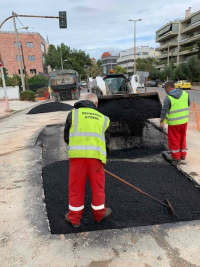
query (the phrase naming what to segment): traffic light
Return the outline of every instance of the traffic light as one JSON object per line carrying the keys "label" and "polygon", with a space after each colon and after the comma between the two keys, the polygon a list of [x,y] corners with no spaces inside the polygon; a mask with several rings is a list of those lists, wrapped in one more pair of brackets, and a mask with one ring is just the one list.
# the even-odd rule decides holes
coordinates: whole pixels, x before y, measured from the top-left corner
{"label": "traffic light", "polygon": [[67,18],[66,11],[59,11],[59,17],[63,17],[61,18],[59,18],[59,27],[62,28],[67,28]]}
{"label": "traffic light", "polygon": [[4,76],[5,80],[9,77],[8,76],[7,69],[3,67]]}

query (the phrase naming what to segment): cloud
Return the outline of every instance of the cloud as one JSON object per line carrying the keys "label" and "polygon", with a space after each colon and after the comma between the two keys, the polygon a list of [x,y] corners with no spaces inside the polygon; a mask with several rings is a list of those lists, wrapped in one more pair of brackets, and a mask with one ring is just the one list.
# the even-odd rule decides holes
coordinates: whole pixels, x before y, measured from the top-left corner
{"label": "cloud", "polygon": [[71,9],[71,10],[75,12],[86,13],[93,14],[99,12],[104,12],[101,10],[85,6],[77,6]]}
{"label": "cloud", "polygon": [[[100,0],[81,0],[77,1],[73,0],[60,0],[56,2],[53,0],[39,0],[29,1],[27,6],[27,0],[8,0],[3,2],[0,0],[0,9],[4,12],[0,16],[0,22],[10,16],[13,10],[17,13],[21,14],[57,16],[60,10],[67,10],[67,29],[59,29],[59,23],[58,19],[46,19],[24,18],[19,18],[22,23],[27,26],[32,27],[44,37],[46,37],[46,29],[50,29],[48,31],[49,42],[58,45],[63,42],[72,48],[81,49],[89,53],[91,57],[99,58],[104,51],[121,50],[127,49],[134,46],[134,23],[127,20],[131,19],[137,19],[141,17],[142,21],[136,23],[136,46],[144,45],[154,47],[159,46],[155,42],[155,32],[167,23],[185,15],[185,10],[191,6],[193,12],[200,10],[200,0],[170,0],[170,2],[165,2],[158,0],[151,1],[147,0],[140,1],[134,0]],[[9,21],[2,26],[2,31],[9,31],[10,25]],[[21,25],[16,21],[18,29]],[[11,30],[14,29],[12,25]]]}

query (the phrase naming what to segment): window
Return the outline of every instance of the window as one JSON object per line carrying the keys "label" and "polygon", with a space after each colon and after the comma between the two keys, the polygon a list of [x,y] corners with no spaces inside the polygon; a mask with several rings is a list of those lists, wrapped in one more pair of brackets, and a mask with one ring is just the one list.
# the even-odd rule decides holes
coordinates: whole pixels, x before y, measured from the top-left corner
{"label": "window", "polygon": [[[18,55],[17,57],[16,55],[16,60],[19,61]],[[22,62],[23,58],[22,55],[20,57]]]}
{"label": "window", "polygon": [[[25,74],[25,70],[23,68],[23,74]],[[18,73],[20,74],[20,69],[18,69]]]}
{"label": "window", "polygon": [[149,53],[148,52],[144,52],[141,54],[145,55],[149,55]]}
{"label": "window", "polygon": [[[15,42],[14,41],[14,46],[17,47],[17,43]],[[21,47],[21,42],[19,42],[19,47]]]}
{"label": "window", "polygon": [[45,47],[43,43],[41,43],[41,48],[42,52],[45,52]]}
{"label": "window", "polygon": [[29,61],[35,61],[35,56],[33,55],[29,55],[28,58]]}
{"label": "window", "polygon": [[43,64],[45,64],[45,57],[43,55],[42,58]]}
{"label": "window", "polygon": [[30,69],[30,74],[36,74],[36,69]]}
{"label": "window", "polygon": [[27,43],[27,47],[33,47],[33,42],[27,42],[26,45]]}

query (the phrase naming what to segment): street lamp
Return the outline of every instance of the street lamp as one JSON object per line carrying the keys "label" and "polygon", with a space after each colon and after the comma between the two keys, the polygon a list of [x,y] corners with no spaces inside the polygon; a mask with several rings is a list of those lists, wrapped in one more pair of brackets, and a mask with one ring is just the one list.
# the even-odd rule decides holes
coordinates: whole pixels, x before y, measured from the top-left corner
{"label": "street lamp", "polygon": [[142,19],[134,20],[129,19],[129,21],[134,21],[134,74],[136,74],[136,22],[138,21],[142,21]]}

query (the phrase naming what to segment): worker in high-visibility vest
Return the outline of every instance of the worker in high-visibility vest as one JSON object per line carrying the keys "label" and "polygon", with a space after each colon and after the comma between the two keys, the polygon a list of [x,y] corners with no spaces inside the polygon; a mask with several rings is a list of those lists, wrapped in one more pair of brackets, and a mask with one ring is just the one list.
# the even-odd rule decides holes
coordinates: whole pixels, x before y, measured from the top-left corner
{"label": "worker in high-visibility vest", "polygon": [[186,156],[186,135],[188,119],[190,102],[189,96],[186,92],[181,89],[175,89],[174,83],[170,81],[165,83],[164,88],[167,94],[165,98],[161,113],[161,118],[160,125],[163,129],[164,124],[168,124],[168,141],[169,151],[163,151],[162,153],[163,157],[169,161],[178,162],[185,160]]}
{"label": "worker in high-visibility vest", "polygon": [[92,192],[92,201],[91,206],[94,218],[97,223],[99,223],[111,214],[111,209],[105,207],[105,179],[104,164],[106,164],[106,158],[109,141],[109,134],[108,129],[110,121],[109,118],[97,111],[98,99],[95,94],[85,95],[85,99],[75,103],[74,108],[69,114],[66,121],[64,132],[64,139],[68,146],[68,155],[70,164],[69,175],[69,213],[65,213],[65,220],[73,226],[75,227],[79,227],[81,223],[80,222],[83,214],[84,208],[86,177],[88,176]]}

